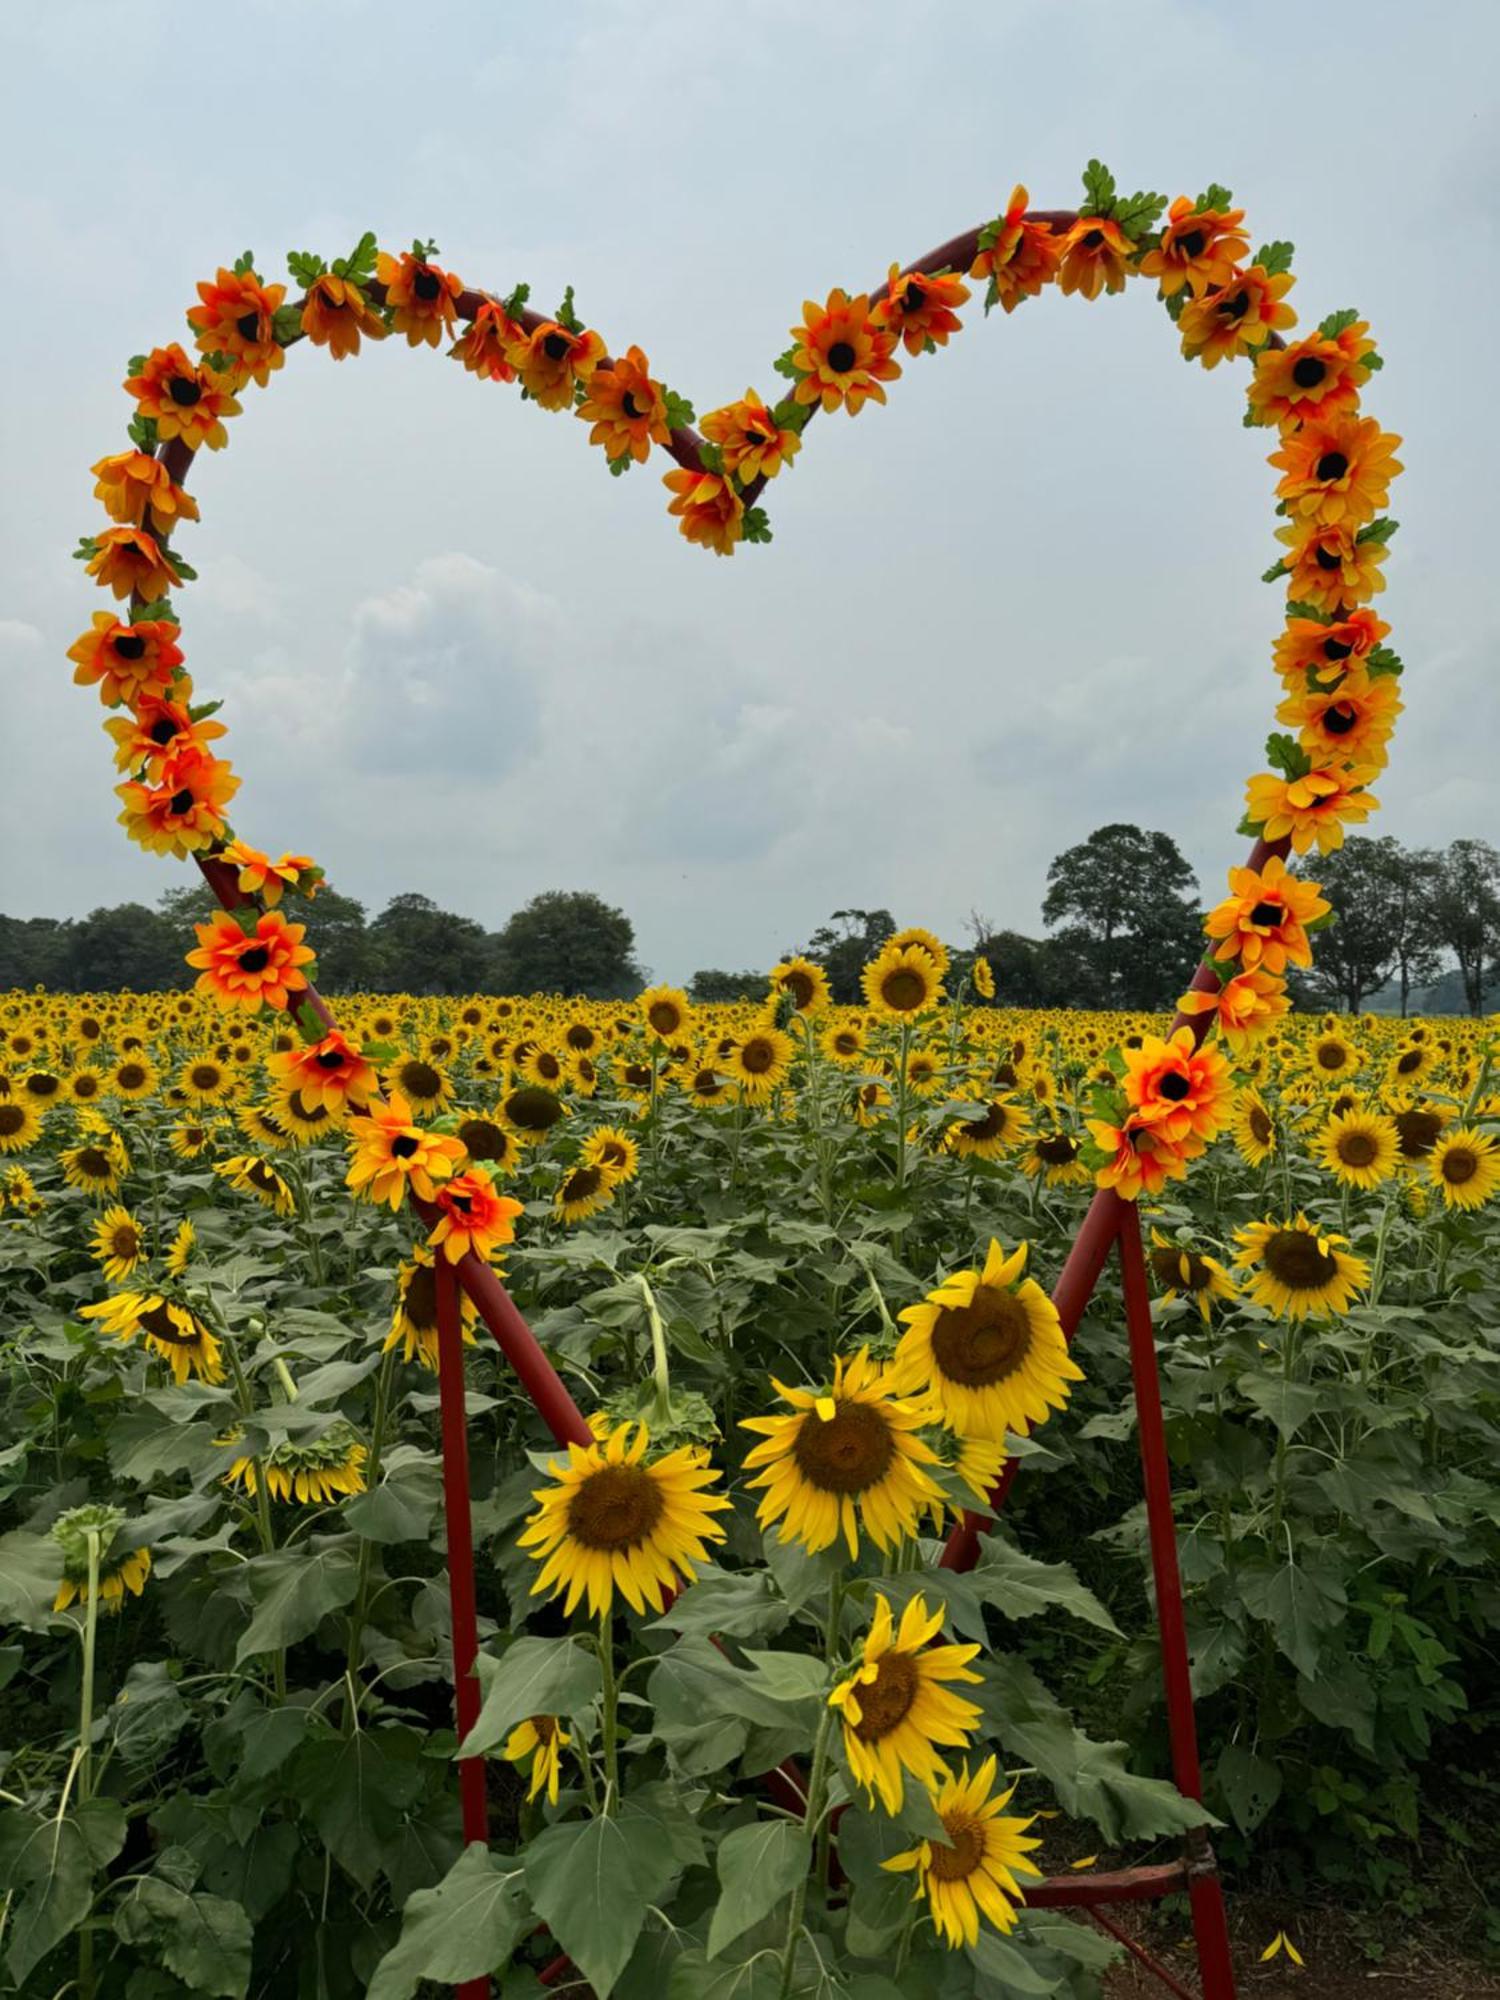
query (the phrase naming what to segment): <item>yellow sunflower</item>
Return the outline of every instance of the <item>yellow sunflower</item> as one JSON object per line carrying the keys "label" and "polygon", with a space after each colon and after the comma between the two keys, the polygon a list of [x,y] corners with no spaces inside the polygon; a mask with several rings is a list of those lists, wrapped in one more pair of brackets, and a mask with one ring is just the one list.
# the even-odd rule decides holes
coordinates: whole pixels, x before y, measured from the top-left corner
{"label": "yellow sunflower", "polygon": [[564,1612],[570,1614],[585,1593],[592,1614],[609,1614],[617,1588],[635,1611],[662,1610],[666,1596],[708,1559],[706,1543],[724,1540],[725,1530],[712,1516],[732,1505],[727,1498],[705,1491],[719,1476],[697,1447],[681,1447],[653,1463],[646,1463],[647,1427],[625,1423],[588,1446],[569,1443],[567,1460],[553,1459],[547,1464],[555,1482],[533,1492],[539,1505],[517,1540],[542,1566],[530,1594],[565,1595]]}
{"label": "yellow sunflower", "polygon": [[918,943],[899,947],[893,939],[862,972],[862,986],[867,1006],[883,1018],[906,1022],[939,1004],[942,998],[941,969],[931,952]]}
{"label": "yellow sunflower", "polygon": [[120,1509],[95,1502],[64,1511],[52,1525],[51,1535],[63,1550],[64,1573],[52,1609],[61,1613],[76,1601],[86,1607],[90,1597],[88,1542],[91,1530],[97,1541],[97,1585],[100,1611],[110,1615],[121,1610],[126,1594],[141,1596],[151,1565],[149,1549],[117,1550],[113,1547],[125,1517]]}
{"label": "yellow sunflower", "polygon": [[1367,1190],[1376,1187],[1396,1170],[1400,1151],[1399,1134],[1393,1118],[1353,1108],[1331,1118],[1315,1141],[1313,1149],[1324,1166],[1343,1184]]}
{"label": "yellow sunflower", "polygon": [[452,1079],[435,1063],[419,1056],[402,1056],[392,1063],[381,1073],[387,1096],[398,1094],[418,1113],[429,1113],[446,1107],[453,1099]]}
{"label": "yellow sunflower", "polygon": [[1450,1208],[1476,1209],[1491,1201],[1500,1185],[1500,1152],[1493,1137],[1466,1125],[1445,1135],[1433,1148],[1428,1164],[1429,1177],[1441,1193],[1444,1204]]}
{"label": "yellow sunflower", "polygon": [[1211,1300],[1232,1300],[1238,1296],[1238,1288],[1230,1272],[1215,1258],[1173,1242],[1153,1226],[1151,1234],[1150,1264],[1165,1301],[1170,1302],[1181,1291],[1194,1301],[1205,1324],[1210,1320]]}
{"label": "yellow sunflower", "polygon": [[99,1321],[103,1330],[127,1342],[141,1336],[147,1348],[168,1363],[176,1383],[183,1384],[190,1374],[207,1383],[216,1384],[225,1378],[220,1346],[214,1334],[192,1310],[157,1293],[124,1292],[79,1309],[79,1318]]}
{"label": "yellow sunflower", "polygon": [[599,1126],[590,1134],[582,1149],[580,1157],[584,1163],[602,1168],[613,1184],[620,1185],[636,1177],[639,1164],[639,1146],[633,1136],[616,1126]]}
{"label": "yellow sunflower", "polygon": [[899,1391],[931,1397],[947,1426],[963,1437],[1002,1439],[1008,1429],[1024,1435],[1067,1402],[1071,1382],[1083,1379],[1083,1372],[1070,1357],[1060,1321],[1052,1302],[1033,1279],[1022,1279],[1029,1247],[1023,1242],[1009,1258],[993,1239],[983,1269],[956,1272],[900,1317],[906,1328],[893,1358],[891,1376]]}
{"label": "yellow sunflower", "polygon": [[945,1830],[946,1842],[929,1839],[881,1864],[886,1870],[915,1872],[918,1894],[925,1892],[936,1930],[951,1948],[973,1946],[978,1940],[981,1914],[1001,1933],[1014,1929],[1025,1894],[1023,1879],[1040,1880],[1040,1872],[1026,1856],[1042,1843],[1024,1835],[1035,1819],[1002,1817],[1015,1787],[992,1793],[998,1762],[992,1754],[971,1777],[966,1761],[957,1775],[946,1775],[931,1800]]}
{"label": "yellow sunflower", "polygon": [[959,1120],[945,1128],[942,1141],[944,1148],[962,1158],[998,1159],[1029,1136],[1031,1125],[1029,1112],[1006,1095],[991,1099],[973,1118]]}
{"label": "yellow sunflower", "polygon": [[140,1224],[123,1206],[115,1205],[107,1209],[93,1227],[90,1252],[100,1264],[108,1282],[115,1284],[123,1283],[135,1269],[144,1255],[144,1239]]}
{"label": "yellow sunflower", "polygon": [[129,1170],[129,1160],[119,1135],[107,1129],[86,1138],[76,1146],[64,1150],[60,1156],[64,1178],[69,1185],[89,1194],[113,1194],[118,1191],[124,1174]]}
{"label": "yellow sunflower", "polygon": [[180,1279],[185,1270],[196,1242],[196,1233],[191,1220],[184,1220],[179,1226],[164,1259],[165,1268],[169,1276]]}
{"label": "yellow sunflower", "polygon": [[[261,1462],[268,1494],[274,1499],[301,1504],[332,1504],[341,1496],[353,1496],[366,1491],[364,1468],[368,1454],[348,1423],[339,1418],[317,1440],[281,1440]],[[256,1461],[248,1455],[235,1459],[225,1476],[226,1484],[237,1485],[253,1497],[260,1490]]]}
{"label": "yellow sunflower", "polygon": [[925,1467],[937,1462],[935,1452],[916,1434],[927,1418],[921,1405],[897,1397],[892,1379],[863,1349],[855,1357],[836,1357],[833,1384],[827,1392],[772,1384],[793,1413],[744,1419],[741,1426],[764,1437],[745,1457],[746,1470],[760,1468],[749,1486],[767,1489],[757,1508],[762,1527],[781,1522],[783,1537],[799,1541],[814,1553],[830,1546],[842,1533],[852,1559],[858,1557],[858,1521],[880,1549],[888,1550],[915,1535],[922,1508],[943,1495]]}
{"label": "yellow sunflower", "polygon": [[977,1644],[932,1645],[945,1620],[942,1606],[930,1613],[922,1595],[912,1595],[896,1628],[888,1599],[877,1591],[873,1620],[864,1640],[859,1665],[829,1694],[829,1705],[841,1715],[845,1753],[854,1779],[893,1816],[901,1808],[905,1770],[930,1789],[948,1773],[937,1746],[966,1746],[981,1714],[979,1707],[944,1684],[955,1681],[978,1683],[982,1678],[968,1666],[981,1650]]}
{"label": "yellow sunflower", "polygon": [[527,1797],[529,1803],[545,1787],[549,1803],[556,1805],[559,1797],[560,1751],[571,1744],[572,1738],[562,1725],[561,1718],[549,1715],[536,1715],[521,1721],[508,1735],[502,1751],[504,1759],[519,1764],[531,1758],[530,1782]]}
{"label": "yellow sunflower", "polygon": [[736,1041],[724,1060],[727,1072],[738,1086],[744,1099],[749,1102],[763,1102],[789,1077],[795,1046],[788,1035],[772,1026],[761,1026]]}
{"label": "yellow sunflower", "polygon": [[670,1044],[683,1036],[691,1017],[691,1006],[686,994],[678,989],[661,986],[648,988],[642,992],[637,1003],[650,1036],[661,1043]]}
{"label": "yellow sunflower", "polygon": [[779,962],[768,975],[772,995],[786,994],[791,997],[797,1014],[812,1016],[825,1011],[830,1003],[830,992],[827,974],[822,966],[802,956],[793,956]]}
{"label": "yellow sunflower", "polygon": [[604,1167],[597,1163],[580,1162],[570,1170],[555,1190],[553,1200],[554,1214],[561,1220],[570,1224],[586,1219],[609,1205],[613,1201],[615,1184]]}
{"label": "yellow sunflower", "polygon": [[213,1170],[216,1175],[227,1180],[238,1191],[251,1194],[274,1213],[284,1217],[295,1212],[295,1199],[290,1185],[269,1162],[255,1155],[243,1154],[216,1164]]}
{"label": "yellow sunflower", "polygon": [[41,1133],[43,1121],[42,1115],[34,1103],[24,1098],[6,1098],[0,1101],[0,1153],[20,1152],[30,1147]]}
{"label": "yellow sunflower", "polygon": [[[433,1253],[425,1246],[420,1246],[401,1264],[391,1325],[381,1351],[399,1348],[405,1361],[414,1361],[433,1372],[438,1368],[438,1327]],[[467,1344],[474,1345],[477,1310],[466,1292],[458,1288],[461,1334]]]}
{"label": "yellow sunflower", "polygon": [[1368,1263],[1346,1251],[1347,1238],[1318,1230],[1301,1212],[1292,1220],[1279,1223],[1269,1218],[1237,1231],[1236,1242],[1241,1246],[1236,1265],[1254,1273],[1248,1285],[1248,1299],[1279,1316],[1295,1321],[1312,1314],[1345,1312],[1369,1275]]}
{"label": "yellow sunflower", "polygon": [[187,1121],[174,1127],[169,1136],[169,1144],[174,1154],[186,1161],[196,1160],[212,1149],[214,1142],[214,1127],[206,1123]]}
{"label": "yellow sunflower", "polygon": [[1250,1167],[1259,1167],[1276,1152],[1277,1134],[1275,1122],[1259,1091],[1252,1086],[1241,1091],[1237,1099],[1231,1131],[1236,1148]]}

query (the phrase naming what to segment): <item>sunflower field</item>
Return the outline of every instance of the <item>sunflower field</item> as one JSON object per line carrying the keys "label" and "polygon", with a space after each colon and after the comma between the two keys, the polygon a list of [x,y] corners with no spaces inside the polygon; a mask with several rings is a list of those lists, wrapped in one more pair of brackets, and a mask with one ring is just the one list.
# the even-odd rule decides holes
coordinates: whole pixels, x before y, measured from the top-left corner
{"label": "sunflower field", "polygon": [[[269,1014],[236,1025],[200,993],[0,997],[0,1993],[399,1999],[492,1972],[502,1992],[708,2000],[1093,1995],[1116,1948],[1083,1920],[1024,1903],[1040,1875],[1164,1852],[1204,1815],[1168,1781],[1128,1355],[1108,1280],[1069,1347],[1047,1295],[1102,1169],[1099,1092],[1140,1087],[1215,1109],[1192,1176],[1141,1191],[1213,1841],[1231,1881],[1419,1913],[1423,1844],[1455,1821],[1454,1786],[1492,1815],[1496,1630],[1500,1630],[1500,1242],[1491,1023],[1285,1016],[1191,1097],[1160,1018],[1005,1010],[981,960],[961,974],[927,932],[888,945],[857,1008],[831,1006],[816,965],[778,966],[767,1004],[697,1006],[667,987],[626,1002],[348,995],[337,1032],[310,1047]],[[485,1759],[491,1849],[460,1837],[437,1384],[437,1263],[474,1249],[492,1262],[589,1421],[595,1443],[559,1451],[466,1298],[463,1307],[484,1700],[464,1750]],[[1008,1457],[1021,1475],[965,1574],[937,1564],[947,1526],[987,1494]]]}

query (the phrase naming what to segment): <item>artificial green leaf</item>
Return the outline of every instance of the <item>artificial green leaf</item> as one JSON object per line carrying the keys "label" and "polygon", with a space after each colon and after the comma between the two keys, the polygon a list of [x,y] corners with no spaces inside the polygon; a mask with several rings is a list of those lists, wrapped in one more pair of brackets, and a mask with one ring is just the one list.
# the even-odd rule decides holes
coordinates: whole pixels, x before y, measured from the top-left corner
{"label": "artificial green leaf", "polygon": [[1259,266],[1269,275],[1283,274],[1291,269],[1295,245],[1286,241],[1275,241],[1260,247],[1255,254],[1254,263]]}
{"label": "artificial green leaf", "polygon": [[573,1716],[588,1708],[599,1696],[602,1685],[598,1658],[592,1647],[565,1636],[556,1638],[523,1637],[515,1640],[499,1658],[481,1652],[475,1667],[484,1692],[480,1715],[458,1751],[463,1757],[476,1756],[502,1746],[515,1725],[533,1715]]}
{"label": "artificial green leaf", "polygon": [[730,1831],[719,1844],[717,1863],[721,1892],[711,1920],[706,1953],[710,1959],[718,1958],[727,1946],[777,1906],[805,1876],[811,1861],[805,1829],[787,1819],[757,1821]]}
{"label": "artificial green leaf", "polygon": [[467,1847],[438,1885],[412,1891],[403,1910],[400,1938],[380,1961],[367,1989],[366,2000],[411,2000],[424,1980],[450,1986],[491,1973],[506,1962],[532,1921],[520,1865],[476,1842]]}

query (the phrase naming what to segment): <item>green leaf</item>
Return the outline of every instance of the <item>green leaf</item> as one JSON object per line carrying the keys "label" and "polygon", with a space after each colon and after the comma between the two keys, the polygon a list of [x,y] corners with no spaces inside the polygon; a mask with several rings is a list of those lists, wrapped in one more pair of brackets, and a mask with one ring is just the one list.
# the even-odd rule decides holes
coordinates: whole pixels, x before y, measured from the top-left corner
{"label": "green leaf", "polygon": [[969,1578],[981,1599],[1013,1619],[1025,1619],[1056,1606],[1105,1632],[1119,1637],[1119,1628],[1105,1606],[1080,1580],[1067,1563],[1050,1564],[1026,1555],[998,1533],[980,1536],[981,1556]]}
{"label": "green leaf", "polygon": [[1320,322],[1317,331],[1320,336],[1331,339],[1354,324],[1361,316],[1358,309],[1348,308],[1338,310],[1329,314]]}
{"label": "green leaf", "polygon": [[692,426],[697,422],[694,404],[669,388],[664,391],[667,425],[672,429]]}
{"label": "green leaf", "polygon": [[1096,159],[1091,159],[1083,172],[1082,179],[1086,197],[1080,205],[1080,214],[1109,215],[1116,196],[1116,184],[1111,171]]}
{"label": "green leaf", "polygon": [[1289,573],[1285,562],[1280,560],[1262,574],[1261,580],[1265,583],[1272,583]]}
{"label": "green leaf", "polygon": [[626,1799],[615,1817],[549,1826],[531,1842],[524,1857],[525,1881],[534,1907],[600,1998],[606,2000],[632,1953],[650,1904],[659,1904],[679,1867],[653,1815]]}
{"label": "green leaf", "polygon": [[1281,1794],[1283,1782],[1280,1766],[1270,1759],[1258,1755],[1231,1741],[1220,1751],[1214,1766],[1215,1781],[1236,1825],[1245,1833],[1253,1832],[1266,1818]]}
{"label": "green leaf", "polygon": [[327,269],[324,260],[314,252],[289,252],[287,262],[290,274],[306,289],[310,288]]}
{"label": "green leaf", "polygon": [[1196,198],[1194,205],[1196,211],[1216,210],[1222,212],[1231,208],[1233,201],[1232,193],[1228,188],[1216,183],[1210,183],[1207,189]]}
{"label": "green leaf", "polygon": [[529,300],[531,288],[528,283],[522,282],[516,285],[511,292],[502,302],[502,309],[509,318],[516,319]]}
{"label": "green leaf", "polygon": [[1242,1568],[1237,1579],[1241,1600],[1252,1614],[1271,1626],[1279,1650],[1306,1676],[1315,1678],[1323,1637],[1343,1620],[1345,1601],[1342,1586],[1325,1574],[1293,1561],[1273,1567],[1264,1563]]}
{"label": "green leaf", "polygon": [[1129,240],[1137,245],[1152,231],[1167,205],[1166,197],[1151,191],[1138,191],[1130,196],[1116,199],[1111,212],[1112,217]]}
{"label": "green leaf", "polygon": [[114,1914],[114,1929],[125,1944],[146,1949],[195,1992],[231,2000],[244,2000],[251,1970],[252,1934],[249,1916],[239,1904],[217,1896],[188,1892],[159,1876],[138,1876],[132,1881]]}
{"label": "green leaf", "polygon": [[809,1865],[808,1843],[803,1828],[785,1819],[754,1822],[731,1831],[720,1843],[717,1859],[721,1893],[713,1914],[707,1942],[707,1957],[716,1959],[731,1942],[773,1910],[805,1876]]}
{"label": "green leaf", "polygon": [[273,316],[272,331],[274,340],[283,347],[291,344],[302,334],[301,308],[292,304],[283,304],[277,308]]}
{"label": "green leaf", "polygon": [[531,1715],[573,1716],[588,1708],[601,1694],[599,1659],[591,1647],[565,1636],[557,1638],[523,1637],[514,1641],[501,1657],[480,1653],[476,1668],[484,1693],[481,1711],[458,1753],[465,1757],[479,1755],[502,1745],[514,1726]]}
{"label": "green leaf", "polygon": [[1290,1441],[1312,1413],[1326,1404],[1328,1398],[1322,1389],[1292,1380],[1283,1375],[1252,1371],[1240,1376],[1237,1386],[1250,1402],[1273,1422],[1282,1438]]}
{"label": "green leaf", "polygon": [[127,433],[133,443],[143,451],[154,452],[158,446],[159,437],[156,419],[138,415],[127,425]]}
{"label": "green leaf", "polygon": [[1254,263],[1271,276],[1288,272],[1291,268],[1295,245],[1287,241],[1274,241],[1260,247],[1255,254]]}
{"label": "green leaf", "polygon": [[1026,1955],[1016,1943],[981,1925],[977,1941],[968,1948],[971,1961],[987,1979],[998,1982],[1007,2000],[1013,1995],[1026,1997],[1054,1995],[1058,1990],[1055,1979],[1047,1977],[1029,1963]]}
{"label": "green leaf", "polygon": [[686,1635],[746,1638],[770,1636],[786,1626],[790,1609],[776,1591],[771,1577],[762,1571],[726,1571],[712,1568],[673,1601],[666,1613],[652,1623],[648,1630],[667,1630]]}
{"label": "green leaf", "polygon": [[237,275],[256,277],[254,252],[250,250],[245,250],[232,266],[233,272]]}
{"label": "green leaf", "polygon": [[45,1631],[53,1620],[52,1607],[63,1577],[63,1553],[51,1535],[15,1530],[0,1538],[0,1620],[33,1631]]}
{"label": "green leaf", "polygon": [[405,1903],[399,1940],[377,1964],[365,2000],[410,2000],[425,1979],[446,1987],[484,1976],[505,1964],[531,1922],[520,1867],[477,1842],[469,1846],[435,1888],[414,1890]]}
{"label": "green leaf", "polygon": [[304,1744],[292,1768],[297,1799],[332,1854],[366,1893],[370,1890],[406,1814],[423,1790],[422,1739],[406,1728],[362,1729],[350,1737],[326,1737]]}
{"label": "green leaf", "polygon": [[1312,621],[1324,625],[1332,624],[1331,614],[1317,607],[1298,600],[1289,600],[1286,607],[1286,615],[1288,619],[1299,619]]}
{"label": "green leaf", "polygon": [[116,1857],[125,1841],[126,1823],[123,1807],[112,1800],[89,1800],[61,1818],[22,1811],[0,1813],[0,1882],[11,1897],[5,1939],[5,1961],[18,1984],[24,1987],[32,1969],[88,1916],[93,1898],[93,1877]]}
{"label": "green leaf", "polygon": [[1386,517],[1381,517],[1360,529],[1356,537],[1356,543],[1378,542],[1382,544],[1388,544],[1399,526],[1398,522]]}
{"label": "green leaf", "polygon": [[338,1540],[315,1538],[308,1544],[255,1557],[246,1569],[256,1610],[235,1652],[237,1665],[258,1654],[280,1650],[312,1634],[324,1616],[351,1603],[358,1585],[358,1558],[352,1537]]}
{"label": "green leaf", "polygon": [[1289,779],[1299,778],[1312,768],[1311,759],[1294,737],[1282,732],[1271,732],[1266,741],[1265,751],[1269,764]]}
{"label": "green leaf", "polygon": [[828,1690],[829,1670],[821,1659],[804,1653],[785,1651],[759,1651],[747,1649],[746,1657],[754,1666],[753,1688],[776,1702],[791,1703],[819,1697]]}
{"label": "green leaf", "polygon": [[757,505],[745,510],[742,525],[744,541],[753,544],[769,544],[774,538],[769,523],[769,517],[764,507]]}
{"label": "green leaf", "polygon": [[1404,664],[1398,655],[1391,649],[1382,643],[1372,648],[1365,660],[1366,668],[1371,677],[1379,677],[1383,675],[1400,675],[1404,670]]}
{"label": "green leaf", "polygon": [[572,332],[577,333],[583,331],[583,323],[577,315],[574,302],[574,289],[571,284],[567,286],[554,316],[556,323]]}
{"label": "green leaf", "polygon": [[347,258],[335,261],[334,269],[337,274],[357,284],[362,284],[375,274],[378,251],[375,233],[367,230]]}

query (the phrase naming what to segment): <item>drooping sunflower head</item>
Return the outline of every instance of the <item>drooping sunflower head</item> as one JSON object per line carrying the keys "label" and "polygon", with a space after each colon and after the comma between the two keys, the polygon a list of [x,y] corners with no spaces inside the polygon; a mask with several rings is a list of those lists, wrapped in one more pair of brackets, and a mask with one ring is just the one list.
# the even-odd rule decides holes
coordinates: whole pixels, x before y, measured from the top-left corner
{"label": "drooping sunflower head", "polygon": [[746,1469],[757,1471],[750,1487],[765,1489],[757,1514],[762,1526],[780,1523],[783,1537],[801,1542],[814,1553],[830,1546],[842,1535],[852,1558],[858,1555],[858,1528],[861,1524],[879,1548],[889,1549],[914,1535],[923,1506],[943,1496],[927,1469],[937,1456],[918,1434],[925,1419],[922,1406],[896,1395],[893,1380],[862,1350],[852,1358],[836,1357],[833,1384],[825,1391],[773,1384],[793,1413],[744,1419],[741,1425],[764,1438],[746,1455]]}
{"label": "drooping sunflower head", "polygon": [[1238,1296],[1238,1289],[1232,1276],[1219,1261],[1209,1254],[1171,1240],[1153,1226],[1151,1238],[1150,1266],[1165,1301],[1171,1301],[1181,1292],[1193,1301],[1206,1325],[1209,1320],[1212,1299],[1231,1300]]}
{"label": "drooping sunflower head", "polygon": [[79,1309],[80,1318],[98,1321],[103,1330],[128,1343],[139,1336],[148,1350],[167,1364],[179,1386],[191,1375],[211,1385],[221,1382],[225,1374],[219,1341],[193,1309],[158,1292],[146,1293],[123,1292]]}
{"label": "drooping sunflower head", "polygon": [[981,1714],[977,1704],[953,1692],[947,1683],[980,1681],[969,1665],[981,1649],[976,1645],[934,1645],[944,1623],[944,1609],[930,1610],[920,1593],[909,1598],[897,1627],[886,1595],[876,1592],[874,1614],[855,1669],[829,1695],[829,1705],[841,1714],[844,1751],[853,1777],[893,1815],[900,1810],[906,1771],[929,1788],[947,1773],[939,1748],[966,1745]]}
{"label": "drooping sunflower head", "polygon": [[1066,1340],[1054,1305],[1033,1279],[1023,1278],[1028,1246],[1023,1244],[1010,1256],[992,1239],[983,1269],[957,1272],[900,1316],[907,1329],[897,1348],[891,1373],[901,1391],[932,1397],[946,1425],[962,1436],[1000,1440],[1008,1430],[1024,1435],[1067,1402],[1071,1383],[1082,1379],[1082,1371],[1068,1354]]}
{"label": "drooping sunflower head", "polygon": [[586,1446],[569,1444],[567,1460],[549,1461],[552,1483],[534,1492],[538,1507],[517,1540],[541,1566],[531,1593],[565,1597],[564,1609],[569,1615],[585,1595],[591,1614],[608,1615],[618,1590],[635,1611],[661,1610],[665,1594],[708,1559],[707,1543],[724,1540],[725,1530],[713,1517],[730,1506],[729,1499],[708,1491],[718,1476],[698,1447],[685,1446],[649,1463],[647,1427],[626,1423]]}
{"label": "drooping sunflower head", "polygon": [[100,1610],[108,1615],[121,1611],[127,1593],[140,1596],[151,1567],[149,1549],[121,1547],[121,1531],[125,1525],[124,1510],[101,1503],[90,1503],[64,1511],[52,1525],[51,1534],[63,1553],[63,1577],[52,1607],[56,1613],[67,1609],[75,1600],[86,1607],[91,1595],[91,1570],[96,1583]]}
{"label": "drooping sunflower head", "polygon": [[213,1170],[216,1175],[226,1180],[239,1192],[251,1194],[264,1206],[279,1216],[289,1216],[295,1211],[295,1199],[291,1186],[268,1161],[254,1154],[242,1154],[216,1164]]}
{"label": "drooping sunflower head", "polygon": [[[338,1418],[319,1437],[280,1440],[262,1460],[266,1490],[272,1498],[298,1504],[334,1505],[340,1498],[365,1492],[366,1449],[347,1422]],[[224,1478],[254,1496],[259,1484],[256,1463],[249,1455],[235,1459]]]}
{"label": "drooping sunflower head", "polygon": [[1269,1219],[1249,1226],[1235,1233],[1240,1248],[1236,1265],[1250,1272],[1248,1298],[1278,1316],[1296,1321],[1313,1314],[1343,1314],[1369,1278],[1367,1262],[1347,1252],[1345,1237],[1321,1231],[1302,1213],[1282,1224]]}

